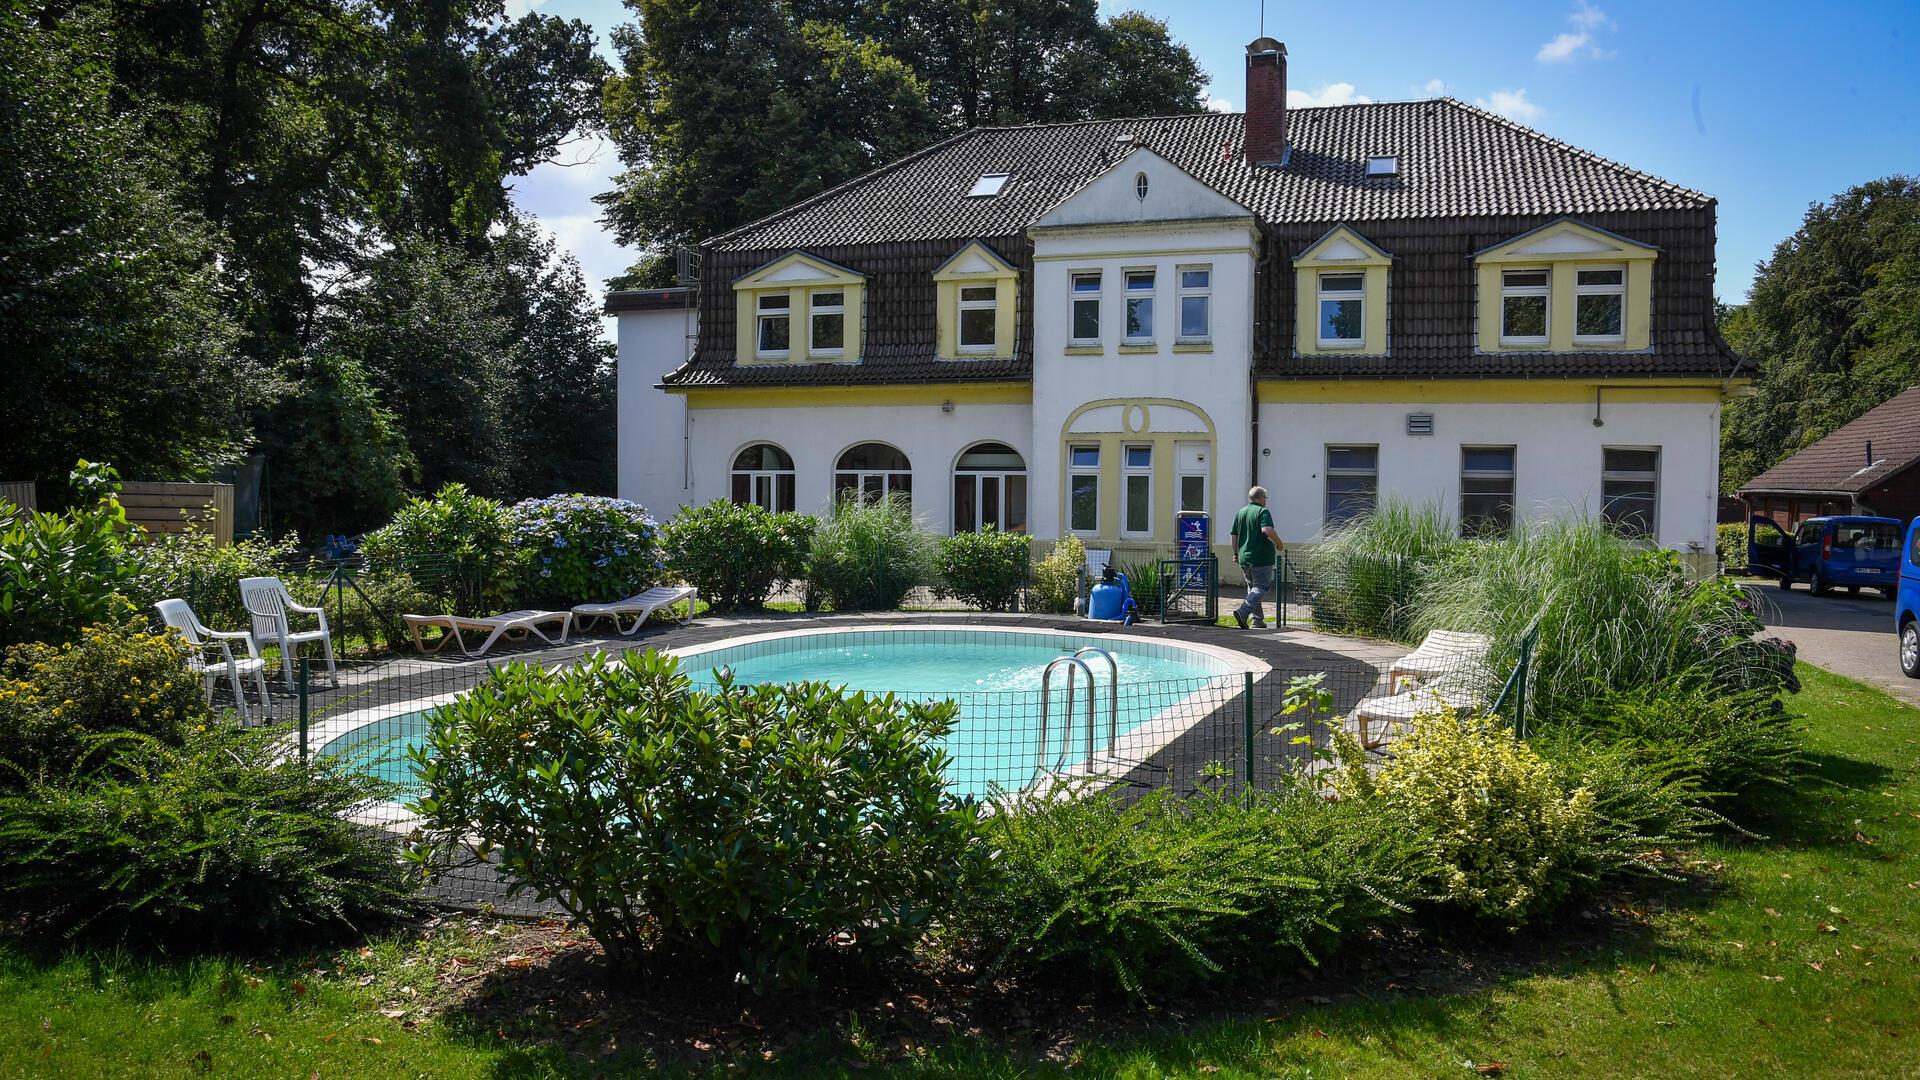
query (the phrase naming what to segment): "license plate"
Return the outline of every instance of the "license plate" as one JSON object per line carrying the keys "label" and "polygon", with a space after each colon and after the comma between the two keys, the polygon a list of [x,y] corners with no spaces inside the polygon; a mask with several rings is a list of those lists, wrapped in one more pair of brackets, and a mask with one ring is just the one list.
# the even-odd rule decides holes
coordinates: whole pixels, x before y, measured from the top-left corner
{"label": "license plate", "polygon": [[1883,572],[1879,569],[1875,568],[1860,568],[1855,572],[1865,575],[1877,575]]}

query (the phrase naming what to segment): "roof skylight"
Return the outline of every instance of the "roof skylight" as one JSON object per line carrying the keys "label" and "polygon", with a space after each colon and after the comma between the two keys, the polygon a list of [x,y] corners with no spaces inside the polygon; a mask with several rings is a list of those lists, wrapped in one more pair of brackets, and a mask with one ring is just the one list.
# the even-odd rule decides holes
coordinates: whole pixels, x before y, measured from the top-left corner
{"label": "roof skylight", "polygon": [[1378,155],[1367,158],[1366,175],[1370,177],[1392,176],[1399,174],[1399,159],[1397,155]]}
{"label": "roof skylight", "polygon": [[979,177],[966,196],[970,198],[992,197],[999,194],[1011,178],[1012,174],[990,173]]}

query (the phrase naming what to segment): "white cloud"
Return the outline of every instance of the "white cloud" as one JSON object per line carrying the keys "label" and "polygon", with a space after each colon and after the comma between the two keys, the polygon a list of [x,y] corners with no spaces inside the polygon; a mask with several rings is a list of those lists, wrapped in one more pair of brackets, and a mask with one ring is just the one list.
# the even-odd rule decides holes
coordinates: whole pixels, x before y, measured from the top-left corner
{"label": "white cloud", "polygon": [[1208,93],[1204,102],[1204,108],[1209,112],[1228,113],[1236,111],[1234,103],[1228,99]]}
{"label": "white cloud", "polygon": [[1365,95],[1356,93],[1356,89],[1351,83],[1340,82],[1324,85],[1312,93],[1290,89],[1287,93],[1287,107],[1294,108],[1370,103],[1372,99]]}
{"label": "white cloud", "polygon": [[1487,98],[1479,98],[1474,101],[1477,106],[1518,121],[1530,122],[1544,115],[1545,109],[1527,99],[1527,91],[1523,88],[1515,90],[1496,90]]}
{"label": "white cloud", "polygon": [[516,20],[545,4],[546,0],[505,0],[505,15],[510,20]]}
{"label": "white cloud", "polygon": [[1426,82],[1419,92],[1425,97],[1438,97],[1445,96],[1447,92],[1447,86],[1443,79],[1433,78]]}
{"label": "white cloud", "polygon": [[1597,58],[1612,54],[1595,43],[1595,34],[1615,27],[1613,20],[1588,0],[1576,0],[1575,9],[1567,18],[1575,30],[1560,33],[1540,47],[1536,54],[1536,60],[1543,63],[1559,63],[1570,62],[1582,55]]}

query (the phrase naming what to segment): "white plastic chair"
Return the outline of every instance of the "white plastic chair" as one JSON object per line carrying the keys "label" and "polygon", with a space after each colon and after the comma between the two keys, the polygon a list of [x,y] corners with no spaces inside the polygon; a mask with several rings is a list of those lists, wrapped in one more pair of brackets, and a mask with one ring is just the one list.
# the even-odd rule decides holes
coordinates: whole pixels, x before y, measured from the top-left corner
{"label": "white plastic chair", "polygon": [[[252,617],[253,635],[259,646],[273,644],[280,648],[284,679],[291,685],[293,681],[293,658],[300,645],[317,642],[321,645],[330,678],[338,678],[330,640],[330,632],[323,608],[298,605],[278,577],[249,577],[241,580],[239,586],[243,603]],[[317,616],[318,629],[296,632],[291,628],[290,613]]]}
{"label": "white plastic chair", "polygon": [[[264,680],[265,665],[253,636],[245,631],[214,631],[203,625],[184,599],[173,598],[159,601],[155,606],[167,626],[180,634],[192,648],[188,658],[189,669],[203,678],[205,699],[211,705],[214,687],[222,671],[226,674],[243,724],[251,724],[252,720],[240,681],[242,676],[251,676],[260,699],[263,719],[271,719],[272,708]],[[237,660],[230,645],[232,641],[245,642],[247,656]],[[217,647],[220,659],[214,662],[212,653]]]}
{"label": "white plastic chair", "polygon": [[[571,609],[577,631],[601,619],[611,620],[617,633],[623,636],[632,636],[655,611],[665,609],[670,612],[673,606],[683,601],[688,605],[684,623],[691,622],[697,602],[697,593],[693,587],[658,586],[613,603],[576,605]],[[621,616],[634,616],[630,625],[622,627]]]}

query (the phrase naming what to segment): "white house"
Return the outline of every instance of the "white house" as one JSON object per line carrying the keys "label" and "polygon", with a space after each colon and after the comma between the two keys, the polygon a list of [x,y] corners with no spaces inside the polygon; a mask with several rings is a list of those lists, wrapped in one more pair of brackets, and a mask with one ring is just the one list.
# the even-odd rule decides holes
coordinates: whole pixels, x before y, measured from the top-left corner
{"label": "white house", "polygon": [[840,491],[904,491],[934,530],[1023,529],[1043,543],[1072,532],[1101,547],[1170,550],[1176,512],[1231,516],[1252,483],[1267,486],[1283,538],[1302,543],[1389,494],[1443,505],[1468,528],[1502,528],[1529,514],[1585,512],[1712,566],[1720,407],[1738,368],[1712,320],[1714,200],[1449,99],[1287,110],[1284,46],[1264,37],[1248,47],[1248,111],[972,130],[704,244],[698,288],[610,295],[619,323],[619,492],[660,512],[720,498],[824,513]]}

